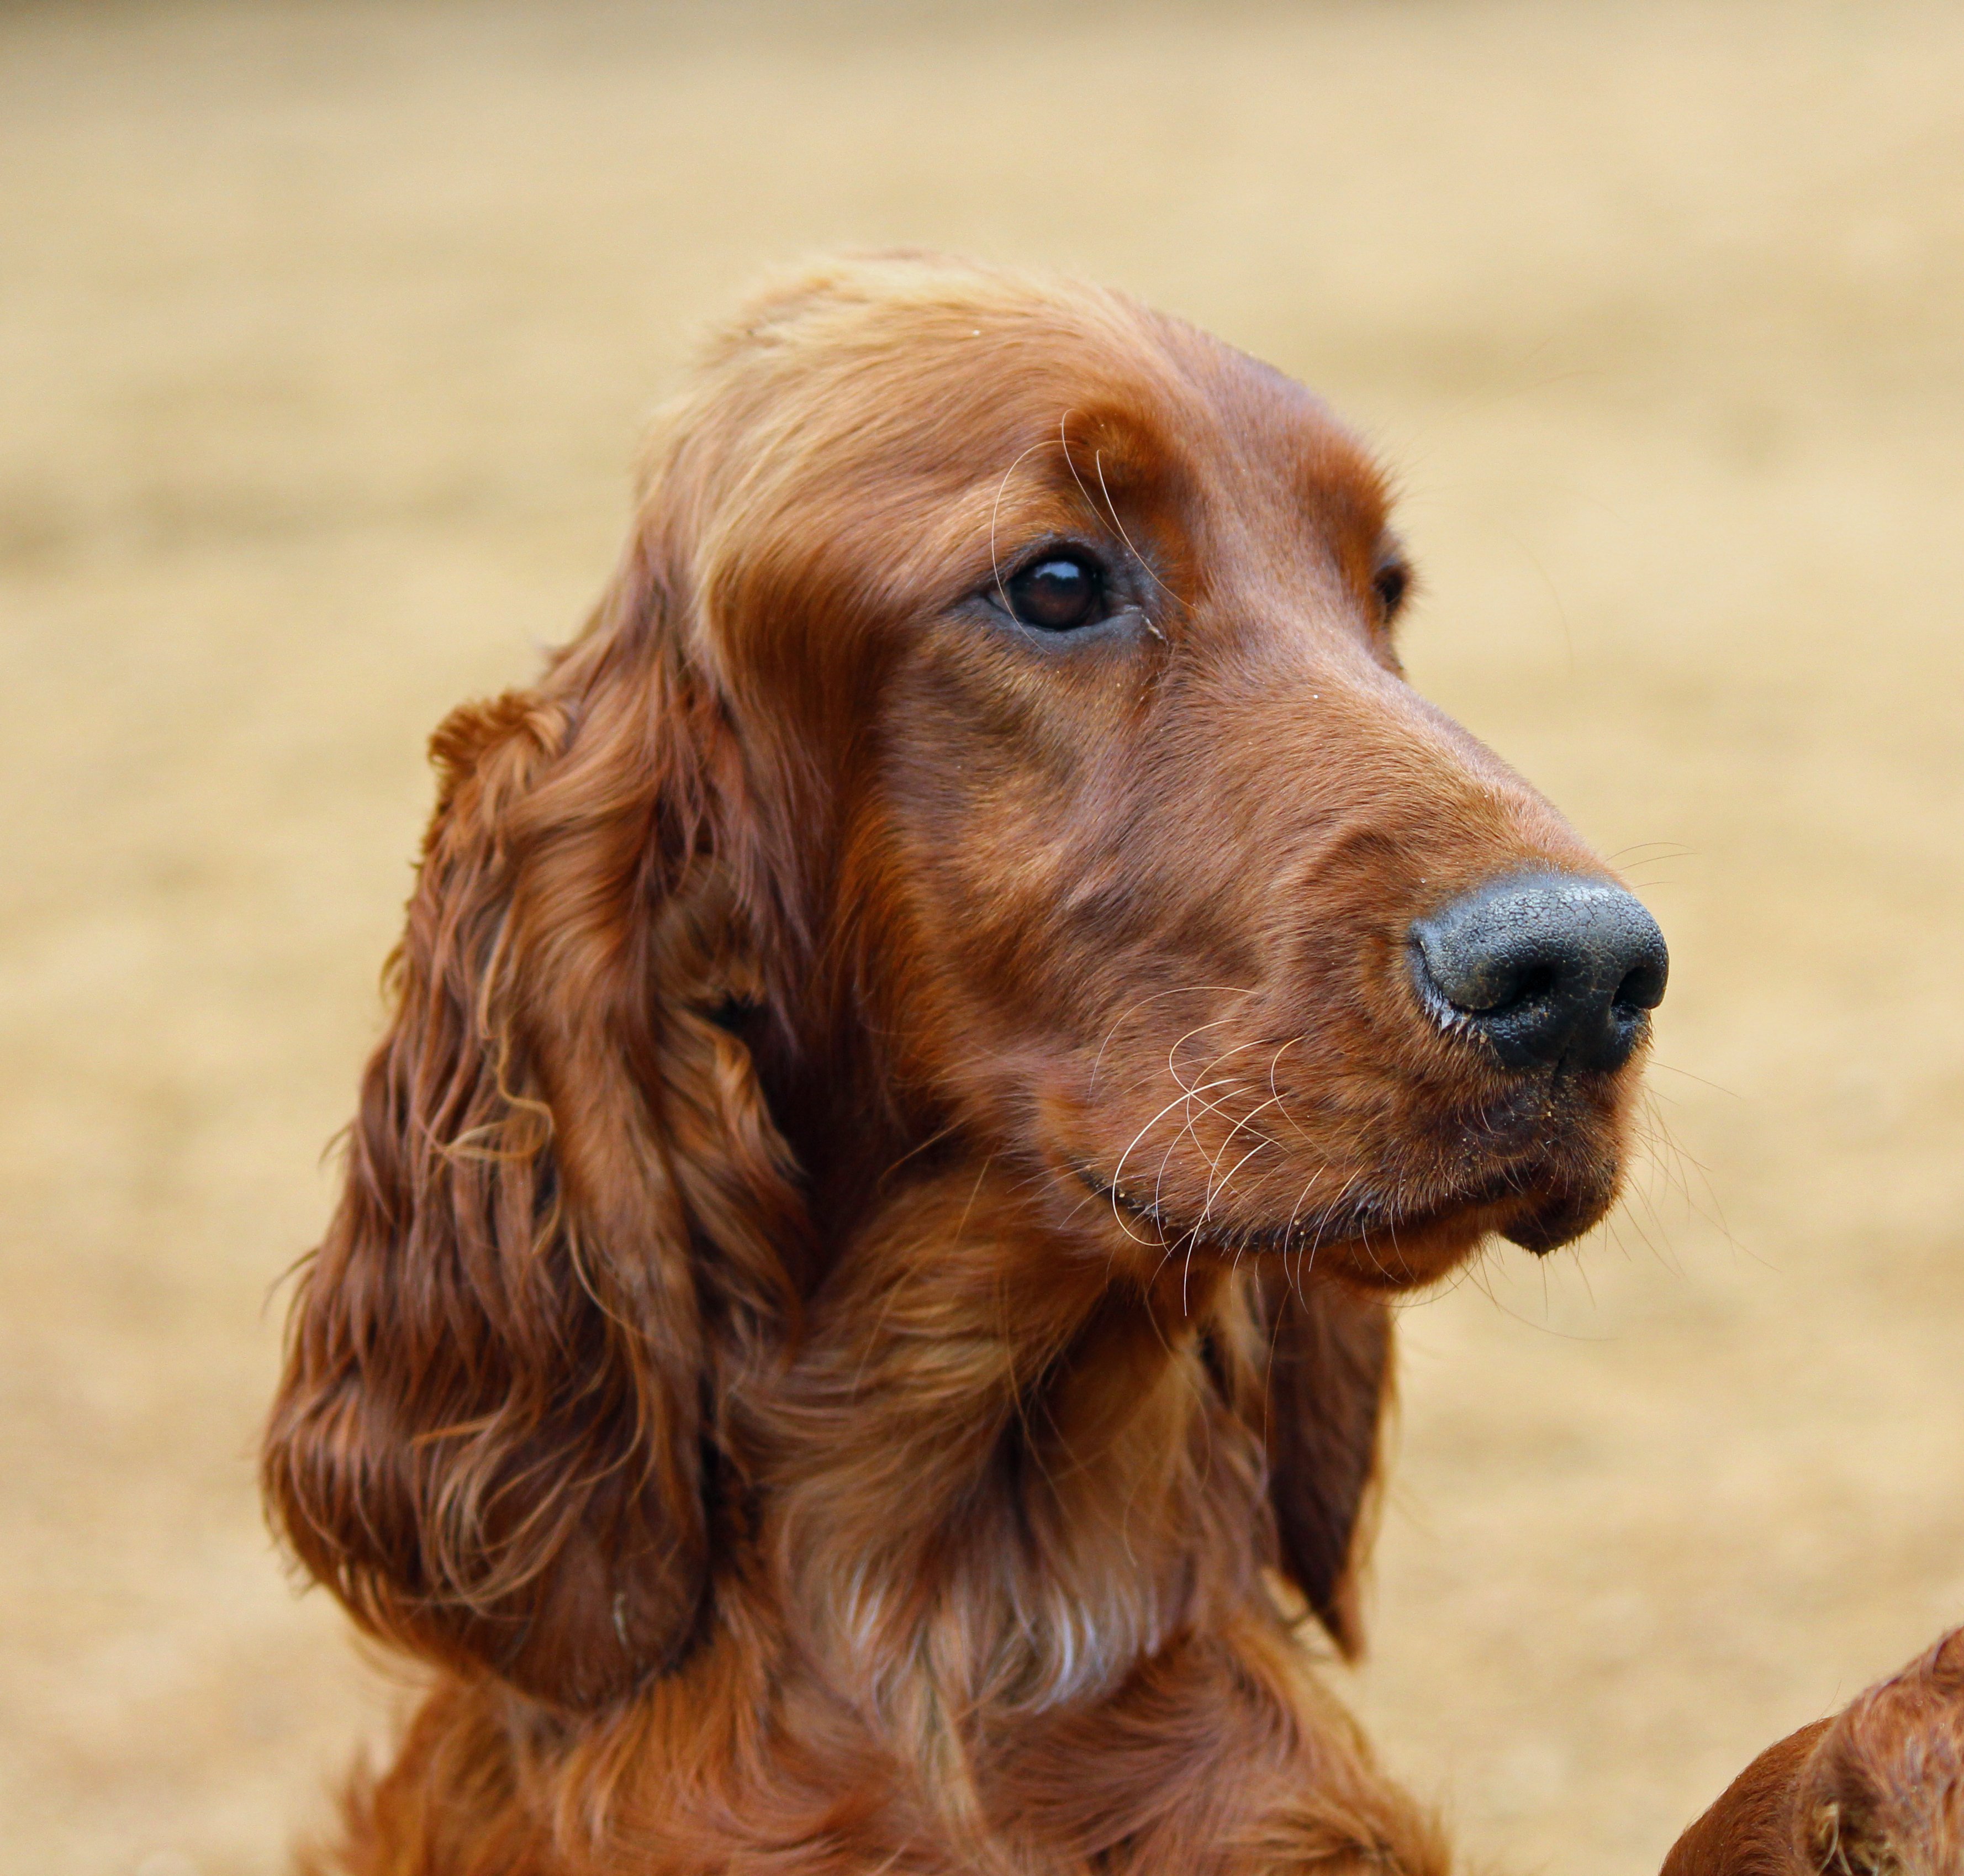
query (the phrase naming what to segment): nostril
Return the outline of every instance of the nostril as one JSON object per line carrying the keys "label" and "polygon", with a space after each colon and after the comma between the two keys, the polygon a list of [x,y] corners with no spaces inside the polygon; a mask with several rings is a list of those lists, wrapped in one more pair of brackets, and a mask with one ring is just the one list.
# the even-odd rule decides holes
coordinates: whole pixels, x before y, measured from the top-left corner
{"label": "nostril", "polygon": [[1613,1002],[1619,1007],[1641,1012],[1656,1007],[1662,1001],[1665,987],[1665,969],[1659,964],[1648,959],[1627,972],[1616,991]]}

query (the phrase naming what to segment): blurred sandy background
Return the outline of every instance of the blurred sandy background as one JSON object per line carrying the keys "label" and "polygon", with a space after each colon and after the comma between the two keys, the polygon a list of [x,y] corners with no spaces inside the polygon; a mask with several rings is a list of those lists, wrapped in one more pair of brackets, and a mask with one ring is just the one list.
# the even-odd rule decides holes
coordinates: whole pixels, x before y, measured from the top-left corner
{"label": "blurred sandy background", "polygon": [[1396,465],[1428,591],[1410,640],[1417,679],[1542,783],[1647,892],[1675,954],[1653,1086],[1674,1142],[1615,1226],[1545,1269],[1511,1250],[1449,1296],[1408,1311],[1403,1449],[1379,1557],[1373,1659],[1351,1687],[1393,1765],[1451,1807],[1468,1849],[1517,1871],[1637,1876],[1751,1754],[1964,1619],[1964,10],[1879,4],[1426,4],[758,10],[425,4],[9,6],[0,11],[0,1872],[195,1876],[273,1870],[333,1770],[387,1710],[323,1600],[291,1595],[262,1534],[248,1457],[277,1354],[269,1285],[318,1230],[329,1194],[321,1151],[348,1111],[428,793],[422,739],[453,701],[521,676],[598,589],[621,532],[632,439],[698,327],[765,266],[830,244],[910,241],[1059,265],[1131,287],[1324,387]]}

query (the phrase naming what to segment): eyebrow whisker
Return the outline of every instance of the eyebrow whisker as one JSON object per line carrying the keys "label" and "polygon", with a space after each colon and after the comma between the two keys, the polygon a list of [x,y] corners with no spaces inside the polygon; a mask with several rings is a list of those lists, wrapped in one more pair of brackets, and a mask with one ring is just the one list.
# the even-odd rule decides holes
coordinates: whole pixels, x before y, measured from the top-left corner
{"label": "eyebrow whisker", "polygon": [[997,550],[997,528],[1000,506],[1008,482],[1024,459],[1045,445],[1041,442],[1027,447],[1006,469],[999,484],[992,507],[990,528],[990,544],[992,575],[1001,606],[1013,622],[1022,627],[1024,622],[1019,618],[1009,598],[1001,573]]}
{"label": "eyebrow whisker", "polygon": [[[1177,605],[1190,613],[1191,609],[1183,598],[1167,585],[1134,544],[1118,516],[1102,467],[1102,449],[1094,451],[1094,466],[1112,522],[1130,553],[1149,578]],[[1148,619],[1147,628],[1164,643],[1166,636]]]}

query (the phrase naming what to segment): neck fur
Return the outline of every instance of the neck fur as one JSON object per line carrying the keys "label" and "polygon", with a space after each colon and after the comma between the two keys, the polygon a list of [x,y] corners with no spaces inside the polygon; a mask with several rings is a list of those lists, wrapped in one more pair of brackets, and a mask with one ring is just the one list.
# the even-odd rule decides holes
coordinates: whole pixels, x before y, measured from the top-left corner
{"label": "neck fur", "polygon": [[907,1729],[907,1707],[925,1699],[975,1725],[1089,1698],[1111,1688],[1202,1611],[1253,1589],[1262,1471],[1260,1440],[1243,1409],[1254,1386],[1247,1305],[1230,1271],[1170,1264],[1143,1283],[1114,1270],[1107,1256],[1041,1224],[1029,1203],[984,1171],[939,1177],[898,1199],[858,1238],[815,1306],[810,1335],[771,1418],[778,1457],[772,1549],[794,1627],[871,1720]]}

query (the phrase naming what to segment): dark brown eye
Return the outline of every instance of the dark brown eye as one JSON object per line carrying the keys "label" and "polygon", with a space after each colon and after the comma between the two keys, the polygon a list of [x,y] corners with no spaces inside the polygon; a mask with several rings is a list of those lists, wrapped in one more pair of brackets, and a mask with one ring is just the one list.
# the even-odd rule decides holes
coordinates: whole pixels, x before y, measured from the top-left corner
{"label": "dark brown eye", "polygon": [[1058,554],[1041,558],[1009,578],[1004,589],[1010,611],[1019,623],[1048,631],[1065,631],[1095,622],[1104,615],[1105,584],[1102,570],[1094,563],[1079,555]]}
{"label": "dark brown eye", "polygon": [[1391,560],[1382,564],[1373,574],[1372,583],[1385,622],[1388,623],[1395,618],[1407,598],[1412,580],[1409,567],[1402,561]]}

